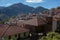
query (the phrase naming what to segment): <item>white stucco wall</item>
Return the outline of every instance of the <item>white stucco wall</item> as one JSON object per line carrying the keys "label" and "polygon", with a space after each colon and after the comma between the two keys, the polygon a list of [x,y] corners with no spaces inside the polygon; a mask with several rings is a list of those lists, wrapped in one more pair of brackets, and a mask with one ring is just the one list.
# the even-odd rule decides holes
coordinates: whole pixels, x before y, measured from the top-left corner
{"label": "white stucco wall", "polygon": [[52,31],[54,32],[57,28],[57,21],[53,21],[52,26]]}

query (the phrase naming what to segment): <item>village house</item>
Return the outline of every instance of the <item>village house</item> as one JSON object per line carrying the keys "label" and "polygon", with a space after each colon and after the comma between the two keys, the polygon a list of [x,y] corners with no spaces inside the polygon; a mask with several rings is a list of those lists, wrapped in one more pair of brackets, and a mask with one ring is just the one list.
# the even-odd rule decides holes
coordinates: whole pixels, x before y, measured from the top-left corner
{"label": "village house", "polygon": [[59,31],[60,27],[59,28],[60,24],[60,7],[55,8],[56,12],[55,10],[56,15],[53,16],[53,24],[52,22],[53,31],[56,31],[60,33],[60,29]]}
{"label": "village house", "polygon": [[[32,17],[30,17],[31,19],[28,20],[18,20],[17,24],[18,23],[18,26],[19,24],[22,24],[24,28],[30,29],[30,31],[35,33],[35,32],[39,34],[39,33],[43,33],[43,30],[44,30],[44,32],[47,32],[53,28],[49,28],[47,26],[48,21],[46,20],[47,18],[44,17],[40,17],[40,15],[34,15]],[[47,28],[48,28],[48,29]],[[46,30],[47,29],[47,30]]]}
{"label": "village house", "polygon": [[0,40],[23,40],[28,37],[29,37],[29,30],[18,26],[6,25],[0,24]]}
{"label": "village house", "polygon": [[[47,24],[48,22],[50,23],[49,26],[51,26],[52,23],[50,23],[51,22],[51,16],[47,14],[29,14],[29,15],[27,15],[27,16],[21,19],[17,18],[16,19],[13,19],[10,21],[10,24],[15,24],[19,26],[22,26],[23,28],[26,28],[30,30],[30,33],[33,33],[34,32],[35,33],[36,32],[37,34],[42,33],[43,34],[44,31],[44,34],[49,32],[48,31],[51,31],[52,30],[52,27],[50,27],[48,28],[48,26],[47,26],[48,24]],[[26,18],[25,20],[24,18]],[[24,20],[23,19],[24,19]]]}
{"label": "village house", "polygon": [[52,16],[52,31],[54,32],[59,30],[60,29],[57,30],[58,24],[59,26],[59,20],[60,22],[59,18],[60,20],[60,7],[56,7],[58,8],[52,8],[50,11],[50,12]]}
{"label": "village house", "polygon": [[[53,8],[48,11],[46,9],[43,13],[35,14],[36,13],[32,14],[30,13],[27,15],[23,14],[23,15],[17,18],[16,16],[16,18],[9,21],[9,22],[11,25],[14,24],[20,27],[22,27],[28,29],[29,29],[30,33],[30,35],[34,36],[34,37],[38,35],[41,36],[39,35],[45,35],[49,32],[51,31],[55,32],[55,31],[59,31],[59,29],[58,28],[60,27],[58,27],[59,23],[60,19],[59,21],[60,18],[57,16],[60,16],[59,13],[60,15],[60,7],[56,8]],[[55,20],[57,17],[57,21]],[[58,22],[58,25],[57,24]],[[43,34],[41,34],[41,33],[42,33]],[[33,38],[33,37],[32,36],[32,38]],[[58,30],[57,30],[57,29],[58,29]]]}
{"label": "village house", "polygon": [[[49,13],[49,15],[45,14],[45,15],[42,15],[47,18],[48,24],[51,24],[51,27],[52,28],[51,31],[53,31],[53,32],[59,32],[60,33],[60,30],[59,29],[60,29],[59,25],[60,26],[60,7],[57,7],[57,8],[52,8],[52,9],[51,8],[49,12],[47,11],[43,13]],[[49,15],[51,15],[49,16]]]}

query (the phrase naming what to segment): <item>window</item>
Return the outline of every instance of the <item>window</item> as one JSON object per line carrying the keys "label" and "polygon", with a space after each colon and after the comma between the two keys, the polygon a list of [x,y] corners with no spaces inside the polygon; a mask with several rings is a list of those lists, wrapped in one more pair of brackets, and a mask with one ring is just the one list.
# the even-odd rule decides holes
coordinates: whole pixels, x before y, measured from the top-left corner
{"label": "window", "polygon": [[60,21],[57,21],[57,30],[59,33],[60,29]]}
{"label": "window", "polygon": [[27,38],[29,36],[29,32],[27,32],[25,34]]}
{"label": "window", "polygon": [[8,38],[10,37],[6,37],[5,35],[4,40],[10,40]]}
{"label": "window", "polygon": [[9,39],[11,39],[11,36],[9,36]]}
{"label": "window", "polygon": [[21,33],[20,37],[23,38],[24,38],[24,33]]}
{"label": "window", "polygon": [[10,40],[17,40],[17,36],[16,38],[15,35],[12,35]]}
{"label": "window", "polygon": [[14,36],[17,38],[17,35]]}
{"label": "window", "polygon": [[18,34],[18,38],[20,38],[20,34]]}
{"label": "window", "polygon": [[24,36],[26,36],[26,32],[25,31]]}

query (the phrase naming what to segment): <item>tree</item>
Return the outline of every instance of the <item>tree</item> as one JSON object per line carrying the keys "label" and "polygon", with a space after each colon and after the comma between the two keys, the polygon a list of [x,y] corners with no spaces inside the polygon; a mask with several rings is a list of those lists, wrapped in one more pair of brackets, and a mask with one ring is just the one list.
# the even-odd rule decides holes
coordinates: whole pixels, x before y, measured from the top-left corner
{"label": "tree", "polygon": [[48,14],[50,12],[48,10],[44,10],[43,13]]}
{"label": "tree", "polygon": [[60,34],[59,33],[51,32],[46,35],[48,36],[44,36],[39,40],[60,40]]}
{"label": "tree", "polygon": [[6,18],[6,19],[0,21],[0,24],[4,24],[6,22],[10,20],[10,18]]}

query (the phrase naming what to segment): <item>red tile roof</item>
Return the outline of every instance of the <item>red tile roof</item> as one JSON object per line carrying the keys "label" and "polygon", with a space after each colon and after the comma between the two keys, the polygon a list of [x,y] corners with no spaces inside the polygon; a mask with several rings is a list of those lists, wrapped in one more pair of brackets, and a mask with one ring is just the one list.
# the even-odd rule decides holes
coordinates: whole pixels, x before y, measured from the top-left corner
{"label": "red tile roof", "polygon": [[4,34],[5,30],[9,27],[8,26],[0,24],[0,37]]}
{"label": "red tile roof", "polygon": [[20,33],[29,32],[29,30],[27,29],[16,26],[8,26],[0,25],[0,37],[5,36],[13,35],[16,34]]}
{"label": "red tile roof", "polygon": [[35,26],[46,24],[47,21],[46,18],[40,18],[36,17],[34,18],[26,21],[22,21],[22,23]]}

